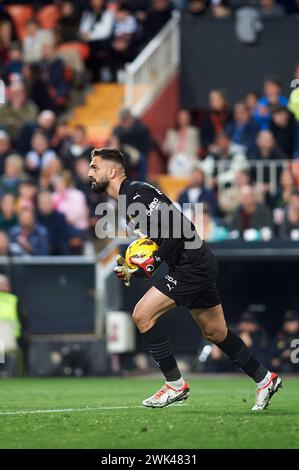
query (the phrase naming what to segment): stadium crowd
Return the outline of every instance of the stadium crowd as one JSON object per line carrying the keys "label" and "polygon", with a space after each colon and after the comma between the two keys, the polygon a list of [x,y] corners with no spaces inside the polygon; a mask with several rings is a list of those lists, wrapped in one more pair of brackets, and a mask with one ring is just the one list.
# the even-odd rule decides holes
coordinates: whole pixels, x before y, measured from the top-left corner
{"label": "stadium crowd", "polygon": [[[7,102],[0,107],[0,254],[61,255],[94,252],[94,247],[88,240],[94,239],[95,207],[100,199],[92,194],[87,176],[91,147],[84,127],[79,125],[72,129],[68,129],[66,116],[71,106],[72,97],[83,90],[90,81],[116,80],[119,68],[134,57],[168,20],[174,7],[195,11],[199,4],[206,5],[204,1],[172,2],[166,0],[110,2],[91,0],[89,8],[81,1],[66,1],[54,2],[61,10],[52,29],[42,27],[39,2],[34,16],[27,21],[22,32],[18,31],[5,6],[8,2],[2,2],[0,9],[0,76],[7,88]],[[248,91],[243,100],[231,106],[224,90],[211,90],[209,97],[210,109],[196,114],[182,109],[178,111],[176,127],[167,130],[164,142],[155,142],[147,127],[127,109],[121,110],[118,124],[113,130],[109,144],[120,148],[124,153],[129,177],[148,180],[147,165],[151,149],[156,148],[165,164],[165,169],[170,175],[184,177],[190,180],[178,198],[178,204],[204,202],[203,227],[205,240],[218,241],[241,237],[247,240],[279,238],[299,240],[299,194],[298,190],[299,116],[297,101],[282,94],[282,85],[279,78],[268,76],[259,91]],[[209,11],[219,7],[222,2],[209,2]],[[196,210],[191,211],[195,224],[199,224]],[[295,78],[299,79],[299,64],[295,69]],[[269,162],[274,165],[272,172]],[[77,47],[65,47],[71,44]]]}

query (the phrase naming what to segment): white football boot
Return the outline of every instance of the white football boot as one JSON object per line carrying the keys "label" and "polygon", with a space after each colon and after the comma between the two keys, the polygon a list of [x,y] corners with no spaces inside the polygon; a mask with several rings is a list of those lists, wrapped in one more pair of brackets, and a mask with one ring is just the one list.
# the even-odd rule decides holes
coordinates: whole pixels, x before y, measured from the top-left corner
{"label": "white football boot", "polygon": [[271,397],[281,388],[282,388],[282,380],[277,374],[273,373],[271,373],[271,377],[268,383],[268,384],[263,387],[259,388],[257,388],[256,395],[256,400],[255,404],[252,409],[252,411],[256,411],[263,410],[269,405]]}
{"label": "white football boot", "polygon": [[186,382],[181,389],[175,389],[166,383],[166,384],[153,395],[142,402],[144,406],[154,408],[161,408],[169,405],[175,402],[186,400],[190,394],[190,387]]}

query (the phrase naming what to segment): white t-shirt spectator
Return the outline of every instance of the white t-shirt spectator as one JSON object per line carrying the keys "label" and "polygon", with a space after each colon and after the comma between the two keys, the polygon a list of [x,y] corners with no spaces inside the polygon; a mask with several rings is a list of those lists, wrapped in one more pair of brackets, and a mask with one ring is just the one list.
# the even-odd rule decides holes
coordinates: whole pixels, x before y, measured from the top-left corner
{"label": "white t-shirt spectator", "polygon": [[57,158],[56,155],[55,151],[51,149],[48,149],[40,155],[34,150],[29,151],[26,156],[26,164],[28,168],[33,170],[41,168],[45,168],[50,162]]}
{"label": "white t-shirt spectator", "polygon": [[119,36],[134,34],[137,28],[137,22],[134,16],[130,15],[128,15],[125,19],[120,21],[116,21],[114,28],[114,33],[115,37],[121,37]]}
{"label": "white t-shirt spectator", "polygon": [[110,10],[105,10],[102,14],[99,20],[97,22],[97,16],[94,12],[90,11],[85,11],[82,16],[79,29],[80,34],[89,34],[89,41],[97,41],[109,39],[112,34],[113,27],[114,23],[114,13]]}
{"label": "white t-shirt spectator", "polygon": [[54,44],[54,38],[53,33],[54,32],[42,29],[39,29],[34,36],[26,35],[23,41],[23,45],[24,63],[33,63],[38,62],[42,59],[43,53],[43,48],[45,44]]}

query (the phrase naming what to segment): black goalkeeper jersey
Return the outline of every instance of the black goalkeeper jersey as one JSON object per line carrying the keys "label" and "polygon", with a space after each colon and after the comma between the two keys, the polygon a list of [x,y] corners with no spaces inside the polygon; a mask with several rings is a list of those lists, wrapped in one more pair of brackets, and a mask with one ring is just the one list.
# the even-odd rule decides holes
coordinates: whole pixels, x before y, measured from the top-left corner
{"label": "black goalkeeper jersey", "polygon": [[148,237],[157,242],[159,246],[159,250],[155,252],[155,258],[158,263],[165,260],[170,267],[180,264],[192,264],[200,262],[202,257],[207,250],[205,243],[201,240],[194,225],[176,206],[169,198],[158,189],[148,183],[126,179],[121,183],[119,194],[121,196],[126,196],[124,205],[120,204],[120,214],[126,221],[131,230],[138,229]]}

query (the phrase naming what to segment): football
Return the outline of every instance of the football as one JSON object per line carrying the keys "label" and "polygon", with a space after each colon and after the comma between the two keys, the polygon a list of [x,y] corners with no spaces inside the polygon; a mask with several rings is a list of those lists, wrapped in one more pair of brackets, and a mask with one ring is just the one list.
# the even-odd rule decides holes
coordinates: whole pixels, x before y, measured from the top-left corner
{"label": "football", "polygon": [[155,251],[159,248],[158,244],[152,240],[148,238],[141,238],[136,240],[135,240],[130,244],[126,250],[125,257],[126,262],[128,266],[132,269],[136,268],[136,265],[130,263],[129,259],[132,257],[136,257],[142,260],[150,258]]}

